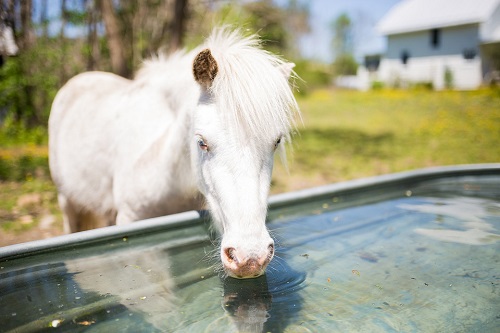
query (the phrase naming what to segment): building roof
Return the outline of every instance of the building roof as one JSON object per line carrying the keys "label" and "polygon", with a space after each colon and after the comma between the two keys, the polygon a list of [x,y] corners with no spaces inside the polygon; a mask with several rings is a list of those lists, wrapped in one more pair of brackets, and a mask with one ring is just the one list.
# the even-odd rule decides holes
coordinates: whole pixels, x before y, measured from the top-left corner
{"label": "building roof", "polygon": [[453,26],[467,24],[482,23],[486,21],[493,15],[500,4],[500,0],[403,0],[392,8],[378,23],[377,28],[383,35],[389,35]]}

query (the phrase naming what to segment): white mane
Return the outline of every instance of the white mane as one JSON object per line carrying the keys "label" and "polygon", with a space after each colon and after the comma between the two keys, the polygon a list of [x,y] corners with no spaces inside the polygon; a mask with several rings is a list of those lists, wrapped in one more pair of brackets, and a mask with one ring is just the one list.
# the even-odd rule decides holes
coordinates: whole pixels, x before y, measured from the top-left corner
{"label": "white mane", "polygon": [[[290,132],[294,129],[296,124],[295,119],[300,117],[299,109],[286,75],[287,62],[275,55],[261,48],[258,36],[254,35],[245,37],[237,30],[233,31],[224,27],[215,29],[204,44],[189,52],[179,51],[167,56],[161,54],[145,62],[134,80],[137,85],[146,84],[179,94],[179,86],[184,86],[186,91],[192,91],[189,85],[199,87],[194,80],[192,70],[193,60],[197,53],[203,49],[208,48],[217,61],[218,71],[210,90],[226,124],[226,128],[234,131],[241,140],[250,139],[259,140],[266,145],[282,136],[285,141],[290,141]],[[286,164],[284,145],[280,145],[279,150],[284,164]],[[175,99],[186,100],[186,96],[171,96]],[[175,77],[167,74],[172,72],[177,73]]]}
{"label": "white mane", "polygon": [[277,139],[281,135],[288,137],[290,131],[295,125],[295,116],[298,115],[299,109],[290,87],[283,67],[286,66],[286,62],[278,57],[261,48],[258,37],[254,35],[245,38],[237,31],[230,31],[225,28],[214,29],[205,46],[212,52],[219,69],[213,83],[211,90],[219,110],[223,113],[228,128],[243,130],[254,139],[263,139],[267,141]]}

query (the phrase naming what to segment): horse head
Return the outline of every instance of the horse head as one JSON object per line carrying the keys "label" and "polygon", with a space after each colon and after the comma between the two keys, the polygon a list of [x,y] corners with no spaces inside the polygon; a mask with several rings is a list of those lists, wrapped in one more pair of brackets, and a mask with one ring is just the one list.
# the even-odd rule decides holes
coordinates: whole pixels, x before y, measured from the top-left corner
{"label": "horse head", "polygon": [[215,223],[222,236],[220,254],[225,272],[230,276],[238,278],[250,278],[262,275],[274,255],[274,243],[266,227],[267,203],[275,154],[277,150],[284,153],[283,143],[290,138],[289,132],[293,126],[293,117],[298,108],[288,82],[294,64],[287,63],[260,48],[255,38],[239,38],[223,31],[208,41],[208,47],[196,55],[193,65],[194,76],[200,87],[201,93],[191,124],[191,148],[192,164],[197,175],[199,189],[205,197]]}

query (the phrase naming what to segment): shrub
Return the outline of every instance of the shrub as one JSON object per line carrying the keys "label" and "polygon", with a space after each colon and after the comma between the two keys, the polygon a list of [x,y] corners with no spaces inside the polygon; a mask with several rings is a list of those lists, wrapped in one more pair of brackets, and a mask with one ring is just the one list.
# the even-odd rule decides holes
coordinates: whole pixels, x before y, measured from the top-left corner
{"label": "shrub", "polygon": [[444,78],[445,88],[448,89],[453,89],[454,85],[454,80],[453,73],[449,67],[446,67],[444,73]]}
{"label": "shrub", "polygon": [[330,85],[332,75],[328,69],[328,66],[320,63],[317,63],[305,60],[295,61],[296,65],[294,69],[297,75],[301,78],[295,81],[295,85],[298,90],[298,93],[303,96],[307,95],[311,90],[324,87]]}
{"label": "shrub", "polygon": [[22,155],[20,156],[0,156],[0,181],[28,181],[34,178],[49,178],[48,156]]}
{"label": "shrub", "polygon": [[333,65],[334,76],[349,75],[356,75],[358,67],[358,65],[356,61],[352,55],[350,54],[344,54],[337,57],[334,62]]}
{"label": "shrub", "polygon": [[421,82],[415,82],[411,84],[411,88],[415,90],[425,90],[430,91],[434,90],[434,87],[432,82],[429,82],[423,81]]}
{"label": "shrub", "polygon": [[372,81],[371,84],[371,89],[374,90],[382,90],[384,87],[384,83],[381,81]]}

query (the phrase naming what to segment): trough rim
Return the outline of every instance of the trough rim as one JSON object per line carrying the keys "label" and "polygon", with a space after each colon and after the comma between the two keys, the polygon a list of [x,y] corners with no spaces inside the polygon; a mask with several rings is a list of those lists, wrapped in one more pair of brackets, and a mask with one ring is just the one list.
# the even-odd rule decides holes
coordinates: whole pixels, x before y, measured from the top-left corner
{"label": "trough rim", "polygon": [[[270,210],[294,204],[316,200],[327,197],[382,187],[387,187],[415,185],[422,182],[435,179],[465,176],[500,175],[500,163],[488,163],[484,164],[470,164],[434,167],[418,169],[352,180],[269,196],[268,204]],[[128,225],[112,226],[59,236],[47,239],[38,240],[0,247],[0,262],[11,260],[17,257],[24,257],[36,254],[101,241],[157,232],[170,229],[201,224],[208,220],[208,214],[204,211],[189,211],[181,213],[143,220]]]}

